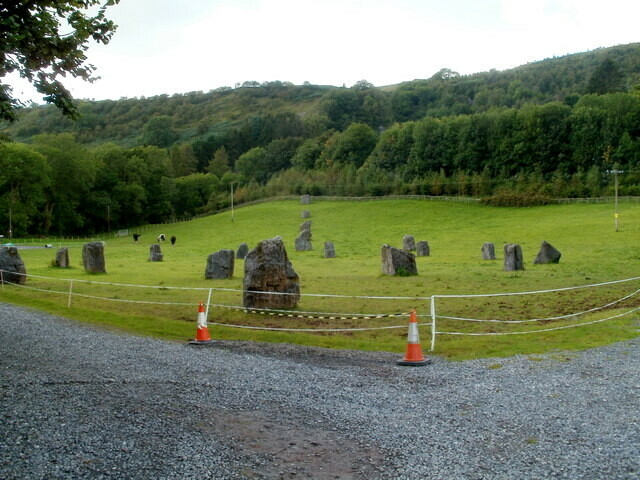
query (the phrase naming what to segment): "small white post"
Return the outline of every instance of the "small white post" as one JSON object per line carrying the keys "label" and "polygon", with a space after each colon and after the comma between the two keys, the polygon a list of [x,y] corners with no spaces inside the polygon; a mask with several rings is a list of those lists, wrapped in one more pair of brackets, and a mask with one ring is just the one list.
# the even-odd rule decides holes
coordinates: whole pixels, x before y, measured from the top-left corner
{"label": "small white post", "polygon": [[436,296],[434,294],[431,298],[431,310],[432,324],[431,347],[431,351],[434,351],[435,347],[436,333],[436,304],[435,300]]}
{"label": "small white post", "polygon": [[68,295],[68,308],[72,307],[71,306],[72,290],[73,284],[73,280],[70,280]]}
{"label": "small white post", "polygon": [[212,288],[210,288],[209,291],[206,307],[205,314],[205,318],[208,322],[208,317],[209,307],[212,295]]}

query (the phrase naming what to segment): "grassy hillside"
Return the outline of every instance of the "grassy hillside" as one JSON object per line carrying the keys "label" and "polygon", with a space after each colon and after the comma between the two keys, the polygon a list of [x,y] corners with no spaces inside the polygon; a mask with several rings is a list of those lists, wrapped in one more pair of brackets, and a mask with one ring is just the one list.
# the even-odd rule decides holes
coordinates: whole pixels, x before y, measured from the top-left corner
{"label": "grassy hillside", "polygon": [[[106,249],[107,275],[86,275],[81,266],[81,243],[70,246],[72,269],[64,270],[51,267],[54,249],[21,250],[29,274],[76,280],[72,286],[74,293],[112,299],[110,301],[72,296],[72,308],[67,308],[69,282],[30,277],[27,286],[61,293],[46,293],[7,286],[0,293],[0,299],[134,332],[182,341],[194,335],[197,301],[207,301],[208,288],[214,288],[209,322],[279,328],[355,328],[400,326],[390,330],[312,333],[246,330],[212,325],[213,338],[285,342],[354,349],[403,351],[406,340],[406,318],[329,320],[330,314],[404,314],[415,307],[423,323],[429,323],[430,295],[520,292],[577,286],[633,277],[640,273],[640,254],[636,246],[640,233],[640,204],[621,204],[619,232],[614,231],[613,205],[561,205],[519,209],[414,200],[385,200],[364,202],[318,201],[306,207],[295,201],[281,201],[248,207],[186,223],[158,226],[144,230],[139,244],[128,237],[108,239]],[[237,259],[234,277],[229,280],[204,280],[206,256],[221,249],[236,249],[242,241],[254,247],[260,240],[282,236],[291,261],[301,280],[302,298],[297,308],[302,318],[285,318],[274,315],[250,315],[241,310],[243,262]],[[436,354],[459,358],[535,353],[586,347],[637,336],[638,313],[580,328],[524,335],[492,336],[437,335]],[[438,315],[486,319],[515,320],[554,317],[600,307],[640,288],[637,281],[605,287],[521,297],[438,299]],[[640,306],[640,299],[633,297],[610,308],[574,318],[519,324],[477,323],[438,319],[438,331],[473,333],[515,332],[567,325],[604,318]],[[381,274],[380,248],[384,243],[400,247],[405,234],[430,242],[431,257],[417,257],[418,277],[390,277]],[[506,243],[520,243],[527,269],[520,272],[503,272],[501,247]],[[311,210],[313,252],[295,252],[294,239],[298,234],[303,208]],[[558,265],[532,265],[542,240],[547,240],[563,253]],[[149,246],[160,232],[178,237],[177,245],[163,244],[164,262],[148,263]],[[482,244],[490,241],[496,244],[497,261],[482,261],[479,255]],[[337,256],[334,260],[322,257],[323,241],[334,241]],[[105,285],[96,282],[153,285],[153,289]],[[423,348],[428,347],[430,332],[428,325],[421,326]],[[202,288],[198,290],[173,290],[168,287]],[[133,300],[163,304],[129,303]],[[362,296],[403,298],[371,299]]]}
{"label": "grassy hillside", "polygon": [[185,94],[163,95],[146,98],[94,101],[84,100],[80,102],[81,117],[77,122],[64,118],[52,105],[26,109],[18,122],[12,125],[0,125],[0,130],[17,141],[28,141],[32,136],[43,133],[73,132],[82,143],[93,144],[113,142],[124,147],[131,147],[139,144],[144,125],[155,116],[170,116],[179,135],[178,143],[223,133],[229,128],[240,125],[253,116],[270,115],[286,112],[298,114],[303,118],[320,110],[319,102],[330,87],[316,86],[296,86],[274,82],[260,87],[248,87],[233,89],[220,89],[208,92],[190,92]]}

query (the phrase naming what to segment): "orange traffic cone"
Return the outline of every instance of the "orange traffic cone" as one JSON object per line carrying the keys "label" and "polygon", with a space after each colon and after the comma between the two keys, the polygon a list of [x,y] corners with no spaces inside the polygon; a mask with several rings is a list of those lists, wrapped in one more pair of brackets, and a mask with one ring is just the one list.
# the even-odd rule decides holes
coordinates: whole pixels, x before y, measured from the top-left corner
{"label": "orange traffic cone", "polygon": [[196,336],[195,340],[190,341],[189,344],[207,344],[212,342],[208,329],[207,324],[204,306],[202,301],[199,304],[197,322],[198,322]]}
{"label": "orange traffic cone", "polygon": [[405,355],[403,359],[397,361],[397,365],[416,366],[421,366],[430,363],[430,360],[424,358],[420,344],[416,312],[417,311],[411,310],[408,333],[408,341]]}

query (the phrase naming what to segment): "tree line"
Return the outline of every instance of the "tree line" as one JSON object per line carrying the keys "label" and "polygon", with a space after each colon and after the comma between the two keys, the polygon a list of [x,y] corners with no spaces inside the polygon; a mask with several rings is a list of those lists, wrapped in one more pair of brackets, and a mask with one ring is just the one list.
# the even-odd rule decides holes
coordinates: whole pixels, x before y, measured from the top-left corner
{"label": "tree line", "polygon": [[[171,131],[163,146],[143,145],[127,148],[111,143],[88,147],[70,133],[35,135],[28,144],[3,140],[0,145],[0,224],[6,232],[10,214],[14,237],[25,234],[62,235],[96,233],[148,223],[157,223],[214,211],[229,206],[232,184],[237,204],[265,196],[309,193],[315,195],[373,195],[406,194],[491,196],[515,191],[530,198],[598,196],[612,194],[613,172],[619,172],[619,195],[640,195],[640,96],[633,92],[584,95],[572,106],[558,102],[512,108],[496,108],[481,113],[435,117],[396,123],[381,131],[364,122],[352,122],[343,130],[328,127],[319,118],[310,123],[293,114],[256,116],[237,127],[192,143],[171,143]],[[151,138],[162,139],[172,124],[161,118],[143,133]]]}
{"label": "tree line", "polygon": [[427,79],[403,83],[390,89],[376,88],[364,79],[349,88],[295,85],[284,82],[246,82],[233,88],[143,99],[79,103],[80,118],[75,123],[48,108],[25,109],[18,121],[0,131],[0,233],[13,224],[13,234],[90,234],[146,223],[157,223],[214,211],[229,205],[232,185],[237,203],[266,196],[308,193],[315,195],[380,195],[395,194],[466,195],[493,198],[496,204],[530,204],[554,197],[579,197],[611,194],[613,173],[619,171],[620,195],[640,195],[638,164],[640,157],[640,44],[634,44],[537,62],[503,72],[492,71],[463,77],[446,68]]}

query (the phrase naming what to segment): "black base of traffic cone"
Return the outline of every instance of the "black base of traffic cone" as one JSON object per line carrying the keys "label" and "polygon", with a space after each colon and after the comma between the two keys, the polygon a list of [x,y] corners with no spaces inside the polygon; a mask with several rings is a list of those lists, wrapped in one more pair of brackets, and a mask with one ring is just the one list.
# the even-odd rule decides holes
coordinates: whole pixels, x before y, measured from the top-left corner
{"label": "black base of traffic cone", "polygon": [[396,363],[397,365],[408,366],[423,366],[431,363],[431,359],[424,358],[426,359],[419,361],[410,361],[403,359],[397,361]]}
{"label": "black base of traffic cone", "polygon": [[214,340],[195,340],[195,339],[188,342],[189,345],[210,345],[214,344]]}

